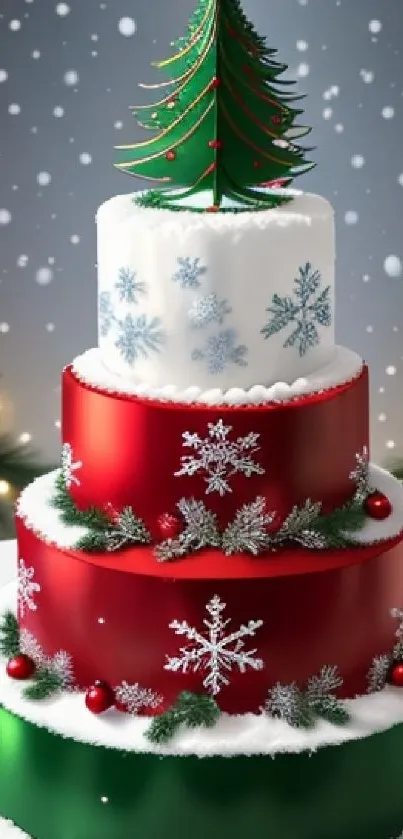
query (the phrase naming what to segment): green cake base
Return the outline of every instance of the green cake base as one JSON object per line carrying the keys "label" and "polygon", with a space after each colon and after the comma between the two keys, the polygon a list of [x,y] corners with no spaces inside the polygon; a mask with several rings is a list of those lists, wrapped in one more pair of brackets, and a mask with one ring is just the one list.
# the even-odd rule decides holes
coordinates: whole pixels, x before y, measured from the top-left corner
{"label": "green cake base", "polygon": [[14,822],[35,839],[160,839],[319,839],[386,839],[398,837],[403,827],[403,724],[366,738],[322,748],[313,753],[221,757],[173,756],[127,752],[66,739],[0,708],[0,813]]}

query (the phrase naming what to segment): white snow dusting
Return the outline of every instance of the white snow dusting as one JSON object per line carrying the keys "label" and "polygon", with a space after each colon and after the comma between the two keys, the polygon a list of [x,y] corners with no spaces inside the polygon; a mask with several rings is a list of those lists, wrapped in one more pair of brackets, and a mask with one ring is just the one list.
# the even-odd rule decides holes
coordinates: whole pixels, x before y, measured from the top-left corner
{"label": "white snow dusting", "polygon": [[39,285],[44,286],[49,284],[53,279],[53,271],[49,267],[45,266],[38,269],[36,273],[36,281]]}
{"label": "white snow dusting", "polygon": [[129,37],[134,35],[136,31],[136,23],[134,19],[130,17],[126,16],[121,18],[118,23],[118,29],[121,34],[126,37]]}
{"label": "white snow dusting", "polygon": [[391,277],[397,277],[401,276],[403,268],[401,259],[395,255],[390,255],[385,258],[384,264],[384,269],[386,274]]}

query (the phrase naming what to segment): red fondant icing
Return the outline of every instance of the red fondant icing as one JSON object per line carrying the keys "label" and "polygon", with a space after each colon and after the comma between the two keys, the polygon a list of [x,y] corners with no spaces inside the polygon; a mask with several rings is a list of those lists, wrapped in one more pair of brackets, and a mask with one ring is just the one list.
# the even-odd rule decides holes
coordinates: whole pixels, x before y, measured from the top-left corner
{"label": "red fondant icing", "polygon": [[[76,474],[81,484],[72,483],[71,493],[81,509],[92,504],[102,507],[109,501],[118,510],[130,504],[158,539],[158,520],[163,513],[174,514],[180,497],[193,497],[203,500],[217,515],[221,525],[226,525],[240,507],[261,495],[265,496],[267,509],[277,511],[279,524],[295,504],[301,504],[308,498],[321,501],[326,512],[342,504],[352,496],[355,487],[348,476],[355,466],[355,455],[368,445],[369,434],[368,413],[368,375],[366,367],[352,382],[325,392],[296,399],[286,403],[241,407],[188,405],[144,399],[106,392],[81,383],[69,368],[63,372],[63,441],[71,444],[75,460],[82,461],[82,468]],[[209,423],[214,425],[220,420],[232,429],[227,438],[230,443],[245,437],[251,432],[258,434],[258,449],[251,457],[265,473],[248,477],[238,470],[229,479],[231,491],[221,495],[215,491],[207,493],[206,473],[202,470],[191,476],[174,476],[182,467],[181,456],[195,454],[192,449],[183,447],[183,432],[188,431],[206,439]]]}
{"label": "red fondant icing", "polygon": [[286,551],[271,559],[256,560],[244,557],[227,558],[213,551],[166,565],[157,564],[150,548],[131,549],[112,556],[87,555],[48,545],[17,518],[19,556],[29,559],[42,590],[36,595],[37,611],[26,610],[20,625],[32,631],[48,655],[65,648],[72,656],[79,685],[86,688],[100,678],[115,687],[123,680],[152,688],[164,697],[164,708],[171,704],[182,689],[200,691],[207,671],[183,674],[165,670],[166,655],[175,656],[187,639],[175,635],[169,625],[172,620],[185,620],[203,632],[206,604],[216,593],[227,606],[224,617],[231,619],[227,633],[250,621],[260,619],[265,622],[253,638],[245,638],[246,648],[255,649],[265,665],[262,671],[247,670],[243,675],[235,667],[229,677],[230,684],[221,691],[217,698],[221,708],[232,713],[257,711],[264,701],[269,687],[276,681],[302,683],[325,663],[337,665],[344,679],[342,695],[351,696],[366,691],[366,675],[373,656],[389,650],[393,643],[396,626],[389,613],[403,584],[403,545],[397,538],[385,545],[313,555],[301,550]]}

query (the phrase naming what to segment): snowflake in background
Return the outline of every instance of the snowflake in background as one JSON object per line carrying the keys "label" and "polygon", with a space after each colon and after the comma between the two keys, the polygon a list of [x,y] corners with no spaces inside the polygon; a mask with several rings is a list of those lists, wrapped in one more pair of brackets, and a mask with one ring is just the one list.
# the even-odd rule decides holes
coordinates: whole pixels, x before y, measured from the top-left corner
{"label": "snowflake in background", "polygon": [[205,360],[207,363],[207,368],[209,373],[214,375],[223,372],[229,364],[233,363],[239,366],[247,366],[247,361],[244,357],[248,354],[248,349],[245,345],[237,344],[238,339],[236,329],[229,329],[221,331],[218,335],[208,337],[203,349],[197,349],[193,350],[191,357],[193,361]]}
{"label": "snowflake in background", "polygon": [[224,317],[233,311],[227,299],[219,300],[217,294],[213,292],[194,301],[189,312],[189,319],[192,325],[197,328],[201,328],[215,322],[222,324]]}
{"label": "snowflake in background", "polygon": [[307,264],[299,269],[299,275],[294,281],[294,299],[288,296],[281,297],[277,294],[273,295],[271,306],[266,309],[272,317],[261,331],[266,339],[281,331],[291,324],[295,324],[295,328],[285,342],[282,347],[296,347],[300,356],[304,356],[311,348],[317,346],[320,342],[317,325],[329,327],[332,321],[331,306],[329,298],[330,292],[330,285],[320,291],[322,279],[320,272],[313,269],[310,263]]}
{"label": "snowflake in background", "polygon": [[131,713],[136,715],[140,710],[148,708],[155,709],[161,705],[163,700],[161,696],[151,689],[142,687],[137,683],[131,685],[124,681],[115,690],[116,699]]}
{"label": "snowflake in background", "polygon": [[24,618],[25,610],[36,611],[38,606],[35,602],[35,595],[41,591],[41,587],[38,583],[34,581],[35,570],[32,566],[30,567],[26,566],[24,559],[20,558],[18,564],[18,612],[20,618]]}
{"label": "snowflake in background", "polygon": [[160,352],[160,349],[165,340],[165,335],[160,318],[155,317],[148,321],[146,315],[141,315],[135,318],[131,315],[127,315],[124,320],[118,321],[119,335],[115,344],[125,362],[132,365],[139,357],[148,358],[151,352]]}
{"label": "snowflake in background", "polygon": [[104,290],[99,297],[99,312],[100,334],[102,337],[106,337],[115,321],[115,317],[110,292]]}
{"label": "snowflake in background", "polygon": [[62,445],[61,460],[61,469],[66,488],[70,489],[73,484],[80,486],[80,481],[74,473],[82,467],[82,461],[74,461],[72,447],[70,443],[67,442]]}
{"label": "snowflake in background", "polygon": [[207,268],[201,265],[201,259],[199,258],[192,259],[189,257],[179,257],[177,261],[178,265],[178,271],[172,276],[173,281],[178,282],[182,288],[197,288],[201,285],[200,278],[202,276],[207,272]]}
{"label": "snowflake in background", "polygon": [[115,288],[119,295],[120,302],[124,301],[130,304],[137,304],[140,295],[146,295],[146,284],[142,281],[137,279],[136,273],[127,268],[122,267],[119,271],[118,279],[115,284]]}
{"label": "snowflake in background", "polygon": [[176,657],[167,657],[167,662],[164,666],[167,671],[188,673],[207,669],[208,673],[203,682],[203,686],[215,696],[219,693],[222,687],[227,686],[230,682],[227,676],[234,667],[238,667],[239,671],[243,674],[248,666],[256,671],[264,668],[263,660],[254,657],[257,649],[244,650],[244,637],[254,637],[256,632],[263,624],[263,620],[250,620],[247,624],[243,624],[235,631],[226,635],[225,631],[231,619],[223,619],[222,614],[227,605],[221,601],[219,596],[214,595],[205,607],[209,617],[202,620],[207,632],[199,631],[192,627],[185,621],[174,620],[168,625],[178,635],[186,637],[190,644],[179,649],[180,655]]}
{"label": "snowflake in background", "polygon": [[258,444],[259,434],[251,432],[244,437],[238,437],[234,442],[227,439],[232,430],[232,426],[225,426],[220,418],[216,424],[208,423],[208,437],[202,438],[196,433],[191,433],[186,430],[183,434],[183,447],[194,449],[195,455],[182,455],[181,460],[181,470],[174,472],[175,476],[193,476],[199,472],[207,473],[205,479],[207,485],[206,494],[217,492],[222,496],[232,491],[228,481],[235,473],[240,473],[248,478],[254,475],[263,475],[266,471],[252,459],[252,454],[261,450]]}

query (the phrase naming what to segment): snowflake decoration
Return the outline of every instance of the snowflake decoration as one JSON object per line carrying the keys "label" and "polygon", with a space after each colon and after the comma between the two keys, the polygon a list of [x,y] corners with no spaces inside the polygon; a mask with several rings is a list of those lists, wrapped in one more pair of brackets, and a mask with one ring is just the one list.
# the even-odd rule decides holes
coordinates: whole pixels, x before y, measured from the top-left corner
{"label": "snowflake decoration", "polygon": [[178,282],[182,288],[187,288],[192,289],[197,288],[201,285],[200,278],[202,276],[207,272],[207,268],[201,265],[201,259],[199,258],[192,259],[189,257],[179,257],[177,261],[178,265],[178,269],[172,278],[174,282]]}
{"label": "snowflake decoration", "polygon": [[22,653],[30,657],[35,664],[37,668],[43,667],[46,658],[42,648],[36,638],[29,630],[22,628],[20,631],[20,648]]}
{"label": "snowflake decoration", "polygon": [[72,445],[66,442],[62,447],[61,458],[61,469],[66,488],[70,489],[73,484],[80,486],[80,481],[74,473],[82,467],[82,461],[75,461],[74,463]]}
{"label": "snowflake decoration", "polygon": [[99,297],[99,319],[100,335],[106,338],[115,321],[114,309],[112,303],[110,291],[103,291]]}
{"label": "snowflake decoration", "polygon": [[20,558],[18,564],[18,610],[20,618],[24,618],[25,610],[36,611],[38,606],[35,602],[35,595],[41,591],[41,587],[38,583],[34,581],[35,569],[27,566],[22,558]]}
{"label": "snowflake decoration", "polygon": [[118,279],[115,284],[115,288],[119,295],[119,300],[131,304],[137,304],[140,296],[146,294],[146,284],[137,278],[136,273],[127,268],[122,267],[119,271]]}
{"label": "snowflake decoration", "polygon": [[369,459],[368,448],[364,445],[362,452],[356,454],[356,468],[350,472],[349,478],[356,483],[356,489],[354,499],[358,502],[364,502],[371,490],[369,479]]}
{"label": "snowflake decoration", "polygon": [[141,710],[146,709],[157,709],[162,703],[162,697],[151,689],[142,687],[137,683],[131,685],[124,681],[115,689],[115,697],[129,712],[135,715]]}
{"label": "snowflake decoration", "polygon": [[277,682],[270,690],[263,710],[270,716],[274,718],[283,720],[292,726],[298,726],[300,716],[301,698],[300,691],[296,683],[284,684]]}
{"label": "snowflake decoration", "polygon": [[72,659],[69,653],[63,650],[60,650],[52,656],[48,657],[44,663],[45,667],[51,670],[59,677],[62,689],[69,690],[73,687],[75,679]]}
{"label": "snowflake decoration", "polygon": [[236,330],[232,329],[222,330],[216,335],[208,337],[206,341],[203,349],[198,348],[192,351],[191,358],[194,361],[204,360],[207,365],[207,369],[210,374],[215,375],[221,373],[227,368],[229,364],[234,364],[238,366],[247,366],[247,362],[246,357],[248,353],[248,348],[244,345],[238,343],[238,336]]}
{"label": "snowflake decoration", "polygon": [[189,311],[189,319],[193,327],[201,328],[213,323],[222,323],[226,315],[232,312],[231,307],[226,299],[220,300],[216,294],[213,292],[205,296],[197,299],[193,303]]}
{"label": "snowflake decoration", "polygon": [[231,619],[224,620],[222,614],[226,607],[218,595],[214,595],[205,607],[208,615],[203,621],[206,631],[199,631],[191,626],[185,621],[174,620],[169,625],[177,635],[186,637],[190,644],[179,649],[180,655],[176,657],[167,657],[167,662],[164,666],[167,671],[187,673],[189,670],[195,673],[201,670],[209,672],[203,681],[203,686],[214,696],[218,694],[222,688],[230,683],[227,675],[236,666],[243,675],[248,667],[256,671],[263,669],[263,661],[255,657],[256,649],[244,650],[244,637],[254,637],[256,632],[263,624],[263,620],[250,620],[246,625],[242,624],[239,629],[226,635],[225,631]]}
{"label": "snowflake decoration", "polygon": [[294,281],[294,299],[289,296],[281,297],[277,293],[273,295],[271,305],[266,310],[270,315],[270,319],[261,331],[266,339],[281,331],[291,324],[295,324],[295,328],[283,344],[283,348],[295,347],[302,358],[310,349],[318,345],[320,341],[317,325],[329,327],[332,321],[330,295],[331,285],[321,290],[322,277],[319,271],[314,269],[309,262],[299,268],[299,275]]}
{"label": "snowflake decoration", "polygon": [[261,449],[257,442],[260,435],[252,432],[231,442],[228,438],[233,426],[225,426],[220,418],[216,424],[208,423],[208,438],[201,438],[198,433],[183,432],[183,446],[194,450],[195,455],[182,455],[181,460],[181,470],[174,472],[175,476],[192,476],[200,472],[206,472],[205,481],[207,485],[206,494],[217,492],[221,497],[232,490],[229,484],[229,479],[238,472],[248,478],[254,475],[263,475],[266,471],[252,459],[252,455]]}
{"label": "snowflake decoration", "polygon": [[148,358],[151,352],[160,352],[160,349],[165,340],[165,335],[160,318],[155,317],[149,321],[145,314],[135,317],[129,314],[123,320],[118,321],[119,335],[115,344],[125,362],[132,365],[139,357]]}

